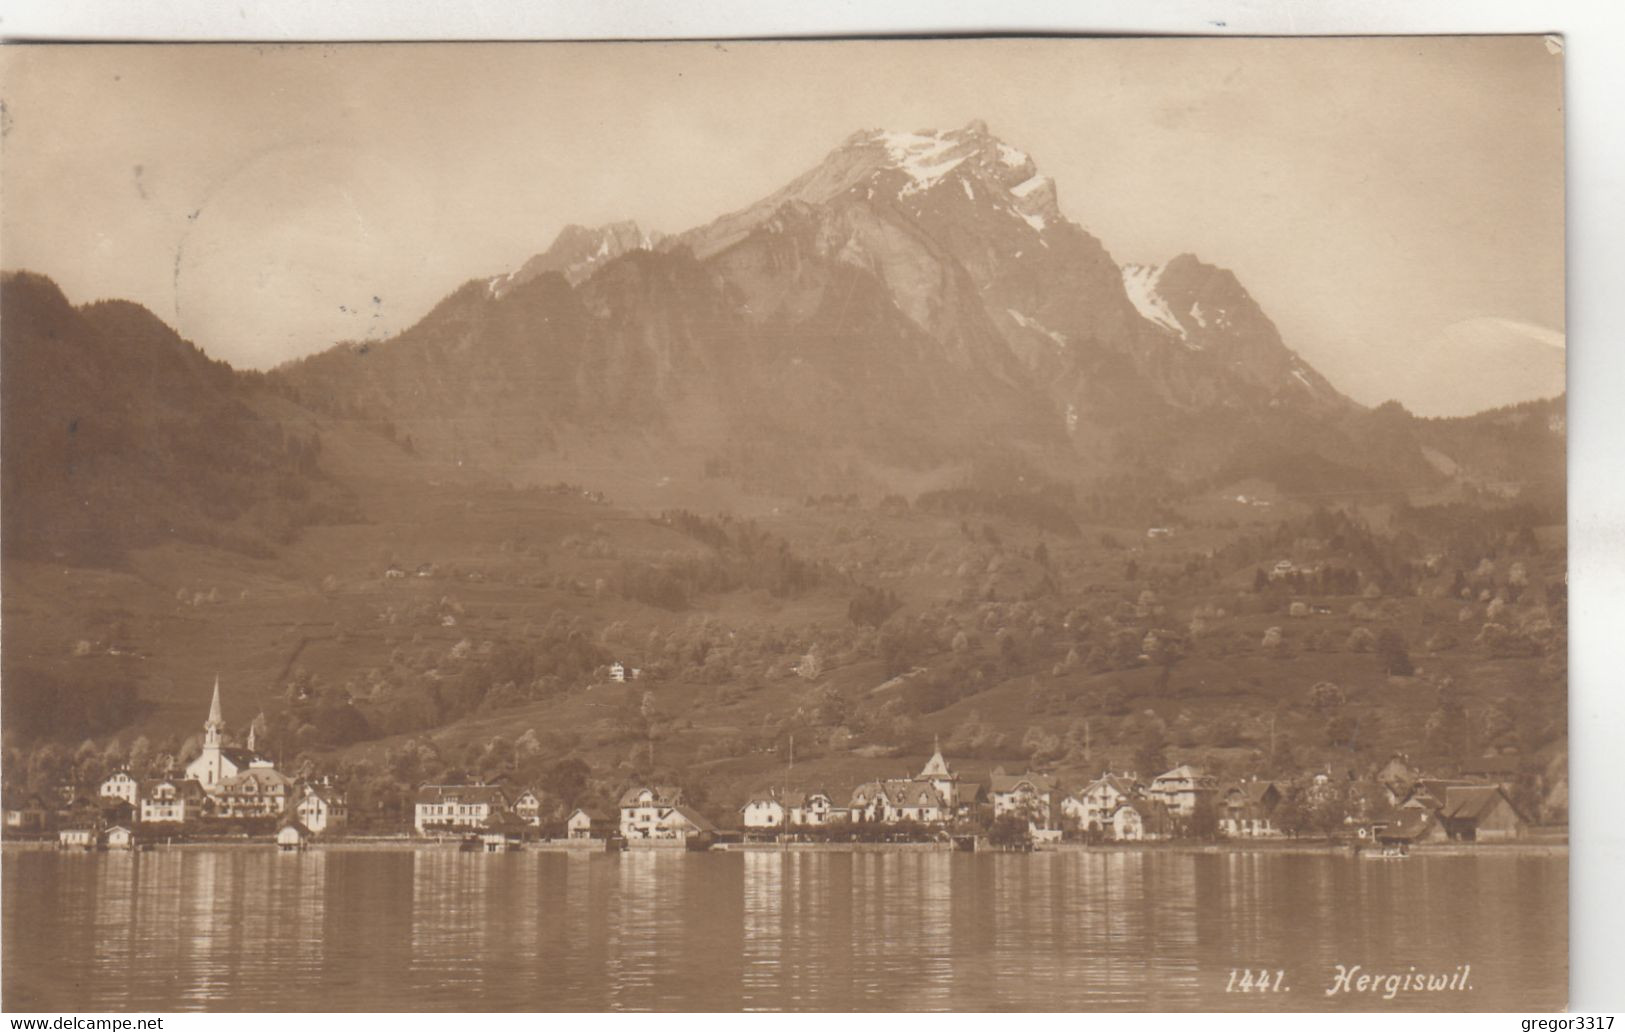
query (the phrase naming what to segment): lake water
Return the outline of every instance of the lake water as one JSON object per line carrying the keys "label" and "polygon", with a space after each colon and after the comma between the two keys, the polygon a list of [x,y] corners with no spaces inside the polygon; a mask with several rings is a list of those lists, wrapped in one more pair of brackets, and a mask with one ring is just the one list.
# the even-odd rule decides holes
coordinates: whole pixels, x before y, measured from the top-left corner
{"label": "lake water", "polygon": [[[3,860],[3,1004],[8,1011],[363,1010],[538,1010],[1443,1009],[1548,1010],[1567,1000],[1567,858],[1511,855],[1418,856],[1396,863],[1325,854],[1118,852],[977,855],[952,853],[466,854],[448,851],[319,851],[282,855],[269,848],[87,855],[8,851]],[[1452,974],[1470,963],[1463,991],[1326,996],[1339,964],[1381,974]],[[1236,968],[1283,971],[1278,992],[1225,992]]]}

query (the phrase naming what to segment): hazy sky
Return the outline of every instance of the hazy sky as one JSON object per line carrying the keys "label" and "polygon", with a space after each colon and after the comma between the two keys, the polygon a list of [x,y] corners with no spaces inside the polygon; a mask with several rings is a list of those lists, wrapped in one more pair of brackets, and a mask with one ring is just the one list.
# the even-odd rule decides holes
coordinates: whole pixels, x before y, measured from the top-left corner
{"label": "hazy sky", "polygon": [[1562,72],[1557,48],[1539,37],[1342,40],[1139,40],[724,44],[5,47],[0,178],[0,264],[48,273],[76,303],[109,296],[137,299],[218,358],[262,368],[347,338],[384,336],[407,327],[465,279],[508,271],[547,246],[562,225],[633,218],[651,228],[676,232],[758,199],[807,169],[857,128],[955,128],[979,117],[1056,179],[1062,211],[1100,237],[1117,261],[1160,263],[1185,250],[1234,270],[1299,351],[1348,393],[1370,403],[1392,395],[1425,412],[1438,381],[1419,374],[1417,357],[1456,354],[1516,354],[1534,365],[1511,375],[1531,381],[1544,354],[1561,361],[1563,320]]}

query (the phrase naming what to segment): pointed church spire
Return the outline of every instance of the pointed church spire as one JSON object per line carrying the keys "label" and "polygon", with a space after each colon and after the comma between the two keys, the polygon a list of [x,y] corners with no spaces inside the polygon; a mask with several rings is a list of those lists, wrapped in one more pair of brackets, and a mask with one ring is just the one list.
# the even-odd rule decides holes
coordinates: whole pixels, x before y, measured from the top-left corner
{"label": "pointed church spire", "polygon": [[216,725],[224,725],[221,705],[219,677],[217,673],[214,684],[213,696],[207,724]]}

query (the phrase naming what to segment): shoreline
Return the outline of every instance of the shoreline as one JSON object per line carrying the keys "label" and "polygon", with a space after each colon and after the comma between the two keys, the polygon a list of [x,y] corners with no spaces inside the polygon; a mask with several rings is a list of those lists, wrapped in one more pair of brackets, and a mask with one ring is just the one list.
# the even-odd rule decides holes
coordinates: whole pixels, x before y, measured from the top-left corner
{"label": "shoreline", "polygon": [[[970,855],[995,855],[1061,853],[1265,854],[1357,857],[1344,842],[1289,840],[1269,840],[1242,842],[1148,842],[1111,844],[1037,843],[1032,850],[981,850]],[[948,843],[928,842],[734,842],[714,844],[709,850],[668,850],[674,852],[763,853],[782,852],[848,853],[926,853],[962,851]],[[54,840],[0,840],[0,852],[57,852],[80,855],[186,851],[278,851],[274,838],[260,839],[232,839],[156,842],[140,850],[63,850]],[[1486,843],[1440,843],[1413,847],[1410,858],[1437,856],[1477,856],[1566,857],[1570,849],[1566,837],[1560,841],[1525,841]],[[342,838],[308,843],[303,851],[348,852],[403,851],[460,852],[460,839],[382,838]],[[605,840],[592,840],[588,843],[567,840],[531,842],[521,848],[504,852],[585,854],[620,853]],[[1361,856],[1376,852],[1368,845]]]}

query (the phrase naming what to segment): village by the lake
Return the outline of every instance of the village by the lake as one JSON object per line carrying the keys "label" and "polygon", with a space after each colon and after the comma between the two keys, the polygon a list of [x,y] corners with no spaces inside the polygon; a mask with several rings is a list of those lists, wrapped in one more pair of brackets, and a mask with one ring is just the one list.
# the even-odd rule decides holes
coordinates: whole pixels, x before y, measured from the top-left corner
{"label": "village by the lake", "polygon": [[1203,846],[1344,849],[1376,859],[1405,859],[1415,850],[1521,844],[1548,850],[1566,846],[1566,826],[1534,824],[1512,798],[1519,778],[1512,766],[1491,762],[1446,773],[1420,771],[1396,753],[1377,771],[1310,770],[1297,777],[1221,779],[1187,762],[1150,775],[1120,770],[1070,782],[1051,771],[993,768],[981,777],[957,770],[938,744],[918,772],[890,776],[884,771],[846,791],[796,783],[792,760],[779,784],[767,785],[727,813],[686,800],[680,785],[629,783],[613,810],[588,807],[503,776],[418,786],[405,820],[354,820],[344,782],[310,769],[293,776],[256,751],[253,730],[241,746],[230,743],[217,679],[196,756],[158,777],[143,777],[122,766],[94,782],[67,782],[4,804],[5,845],[84,852],[259,844],[286,852],[325,847],[455,848],[471,852],[755,849],[1020,851],[1053,849]]}

